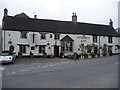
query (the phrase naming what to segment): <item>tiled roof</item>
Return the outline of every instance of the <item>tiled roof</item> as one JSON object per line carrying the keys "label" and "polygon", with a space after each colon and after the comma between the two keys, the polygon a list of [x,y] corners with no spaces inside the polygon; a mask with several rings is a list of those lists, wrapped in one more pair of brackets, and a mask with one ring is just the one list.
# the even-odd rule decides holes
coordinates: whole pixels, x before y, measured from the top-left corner
{"label": "tiled roof", "polygon": [[80,34],[91,35],[106,36],[118,36],[118,35],[114,28],[108,25],[93,24],[87,23],[83,23],[79,22],[75,23],[71,21],[63,21],[53,20],[41,19],[25,18],[21,17],[7,16],[8,17],[4,17],[3,20],[4,21],[2,29],[5,30],[23,31],[27,31],[42,32],[47,32],[58,33],[73,34]]}

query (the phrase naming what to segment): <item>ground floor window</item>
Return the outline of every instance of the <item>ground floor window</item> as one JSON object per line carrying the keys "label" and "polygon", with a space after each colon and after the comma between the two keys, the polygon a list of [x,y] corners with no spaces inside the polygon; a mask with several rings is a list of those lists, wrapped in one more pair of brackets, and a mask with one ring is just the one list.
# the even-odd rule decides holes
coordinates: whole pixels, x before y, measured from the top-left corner
{"label": "ground floor window", "polygon": [[45,51],[45,45],[40,45],[39,48],[39,53],[44,53]]}
{"label": "ground floor window", "polygon": [[22,53],[26,53],[26,46],[21,46],[23,45],[19,46],[19,51]]}
{"label": "ground floor window", "polygon": [[67,52],[72,52],[73,50],[73,42],[68,41],[64,41],[63,43],[62,41],[62,51]]}

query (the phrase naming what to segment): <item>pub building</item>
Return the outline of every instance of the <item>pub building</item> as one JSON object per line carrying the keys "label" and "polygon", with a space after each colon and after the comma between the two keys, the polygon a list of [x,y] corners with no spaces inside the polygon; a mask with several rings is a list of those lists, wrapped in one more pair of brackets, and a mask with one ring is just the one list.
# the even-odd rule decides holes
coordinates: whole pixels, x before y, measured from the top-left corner
{"label": "pub building", "polygon": [[93,53],[101,55],[105,53],[108,53],[109,50],[111,50],[113,54],[118,54],[119,48],[118,39],[120,35],[116,32],[113,26],[113,23],[111,18],[108,25],[95,24],[89,23],[77,22],[77,17],[76,13],[73,13],[72,17],[72,21],[62,21],[58,20],[42,19],[37,18],[37,15],[34,15],[34,18],[31,18],[24,13],[18,14],[14,16],[10,16],[8,15],[8,11],[5,7],[4,12],[4,16],[2,22],[2,35],[3,41],[2,50],[12,50],[16,52],[17,54],[22,53],[23,56],[29,56],[31,52],[34,56],[41,56],[48,55],[56,57],[59,57],[60,55],[65,56],[72,55],[76,52],[79,54],[89,54]]}

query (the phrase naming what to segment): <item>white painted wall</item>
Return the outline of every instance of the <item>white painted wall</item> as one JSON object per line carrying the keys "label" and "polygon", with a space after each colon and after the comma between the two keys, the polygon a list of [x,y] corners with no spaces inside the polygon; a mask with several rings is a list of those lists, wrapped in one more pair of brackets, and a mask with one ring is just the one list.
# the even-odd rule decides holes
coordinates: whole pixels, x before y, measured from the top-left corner
{"label": "white painted wall", "polygon": [[[33,32],[28,32],[27,35],[27,39],[21,39],[20,36],[20,32],[18,31],[4,31],[6,32],[5,35],[6,39],[5,37],[5,50],[8,50],[10,45],[16,46],[15,47],[15,52],[18,52],[19,50],[19,46],[16,44],[29,44],[30,46],[30,47],[27,47],[27,53],[23,55],[29,55],[29,53],[31,50],[30,51],[31,47],[32,46],[39,45],[47,45],[45,49],[46,53],[49,55],[54,55],[54,46],[56,41],[57,41],[57,45],[59,46],[61,45],[60,41],[61,39],[67,35],[68,35],[74,40],[73,44],[74,42],[73,47],[73,52],[70,54],[73,54],[75,52],[80,53],[80,51],[78,51],[78,48],[80,48],[79,45],[82,44],[81,40],[86,40],[86,42],[84,42],[84,45],[90,44],[93,45],[91,44],[99,45],[99,43],[94,43],[93,44],[92,40],[93,42],[92,37],[91,35],[86,35],[84,36],[89,38],[87,39],[82,39],[78,37],[82,37],[84,35],[74,34],[60,34],[60,40],[56,40],[54,40],[54,35],[53,33],[47,33],[46,36],[46,40],[41,40],[40,38],[40,34],[38,32],[34,32],[35,36],[35,42],[34,44],[32,38]],[[117,53],[119,52],[115,50],[115,45],[119,45],[118,42],[118,38],[114,37],[113,38],[113,43],[111,44],[108,43],[108,38],[106,35],[105,37],[101,36],[100,39],[100,45],[101,47],[105,44],[114,46],[113,47],[113,53]],[[35,54],[33,55],[40,55],[42,54],[38,53],[39,49],[39,47],[35,47],[35,48],[36,49],[31,51]],[[7,43],[10,41],[11,38],[12,44]],[[52,34],[53,37],[51,38],[50,39],[50,34]],[[59,54],[61,51],[61,46],[59,49]],[[48,47],[47,43],[51,43],[50,44]],[[3,39],[4,37],[4,32],[3,34]],[[99,42],[99,38],[98,37],[98,42]],[[4,49],[4,45],[3,43],[3,47]],[[47,48],[51,47],[50,48],[50,49]],[[10,37],[9,35],[10,33]]]}

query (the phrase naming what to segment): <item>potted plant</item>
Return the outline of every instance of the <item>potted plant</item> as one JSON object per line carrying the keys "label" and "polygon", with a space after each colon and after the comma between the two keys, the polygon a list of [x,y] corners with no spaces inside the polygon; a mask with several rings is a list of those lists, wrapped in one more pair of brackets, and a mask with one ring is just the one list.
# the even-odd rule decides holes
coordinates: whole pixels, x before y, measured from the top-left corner
{"label": "potted plant", "polygon": [[102,52],[103,56],[106,56],[107,54],[107,45],[105,43],[103,46]]}
{"label": "potted plant", "polygon": [[87,45],[86,47],[88,55],[88,58],[92,58],[91,57],[92,45]]}
{"label": "potted plant", "polygon": [[80,58],[83,59],[85,58],[84,54],[85,52],[85,48],[84,44],[82,44],[80,45],[81,51]]}
{"label": "potted plant", "polygon": [[22,52],[19,51],[18,53],[18,57],[20,57],[21,59],[22,55]]}
{"label": "potted plant", "polygon": [[45,57],[47,57],[47,54],[44,50],[43,55]]}
{"label": "potted plant", "polygon": [[32,58],[33,57],[33,53],[30,51],[30,57]]}
{"label": "potted plant", "polygon": [[61,50],[60,57],[63,58],[64,56],[64,52],[65,51]]}

